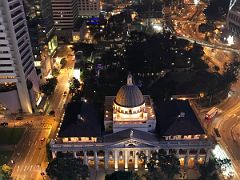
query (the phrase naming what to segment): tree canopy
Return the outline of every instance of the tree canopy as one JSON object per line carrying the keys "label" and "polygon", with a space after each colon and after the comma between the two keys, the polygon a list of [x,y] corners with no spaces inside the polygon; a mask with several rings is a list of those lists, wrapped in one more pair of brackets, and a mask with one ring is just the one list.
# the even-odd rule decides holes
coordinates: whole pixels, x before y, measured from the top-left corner
{"label": "tree canopy", "polygon": [[228,11],[229,6],[230,2],[229,1],[221,0],[210,0],[210,3],[204,11],[205,14],[208,20],[221,20],[225,18]]}
{"label": "tree canopy", "polygon": [[231,161],[228,159],[222,159],[210,158],[208,162],[203,164],[199,165],[199,169],[200,175],[199,179],[204,180],[218,180],[219,178],[218,171],[225,168],[227,166],[231,164]]}
{"label": "tree canopy", "polygon": [[0,165],[0,179],[6,180],[10,180],[11,178],[12,168],[9,166],[5,164],[4,163],[1,167]]}
{"label": "tree canopy", "polygon": [[[179,160],[176,156],[176,155],[172,153],[167,155],[165,150],[162,150],[162,149],[157,152],[157,151],[154,152],[151,157],[147,158],[147,157],[144,153],[140,153],[139,156],[140,159],[144,161],[144,164],[146,164],[149,170],[149,171],[145,176],[147,177],[156,176],[156,172],[159,177],[163,177],[165,176],[170,179],[172,179],[175,175],[179,174],[180,170],[180,164]],[[160,173],[162,172],[163,174]],[[150,160],[147,160],[148,159]]]}
{"label": "tree canopy", "polygon": [[121,171],[117,171],[115,172],[111,173],[113,174],[109,174],[105,176],[105,180],[141,180],[140,176],[133,172]]}
{"label": "tree canopy", "polygon": [[53,78],[47,79],[47,82],[41,86],[41,91],[48,96],[52,94],[54,91],[57,84],[57,78],[55,77]]}
{"label": "tree canopy", "polygon": [[67,179],[72,180],[87,179],[89,176],[89,171],[87,166],[82,163],[84,162],[80,159],[78,159],[71,157],[57,157],[50,162],[46,170],[48,176],[52,179],[56,178],[59,180],[65,180]]}

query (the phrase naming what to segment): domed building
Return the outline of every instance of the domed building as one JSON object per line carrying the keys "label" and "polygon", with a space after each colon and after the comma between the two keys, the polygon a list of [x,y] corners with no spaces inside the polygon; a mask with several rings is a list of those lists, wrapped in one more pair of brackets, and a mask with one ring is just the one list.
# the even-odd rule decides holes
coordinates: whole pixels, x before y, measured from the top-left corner
{"label": "domed building", "polygon": [[143,95],[139,88],[133,82],[132,74],[128,74],[127,83],[121,87],[115,96],[105,96],[104,122],[105,130],[102,130],[101,118],[99,117],[92,104],[86,101],[78,102],[73,102],[68,105],[59,131],[56,138],[51,140],[50,144],[53,157],[57,156],[58,152],[65,153],[72,153],[75,158],[81,158],[86,165],[97,170],[101,169],[110,170],[138,170],[142,171],[147,170],[147,166],[143,164],[144,162],[138,158],[138,153],[144,153],[147,157],[147,161],[154,152],[160,150],[165,150],[167,154],[175,154],[179,159],[181,167],[185,168],[190,167],[194,167],[194,165],[208,161],[210,156],[213,145],[208,139],[188,101],[180,101],[176,100],[166,101],[156,105],[162,111],[158,113],[156,118],[153,107],[153,103],[149,95]]}
{"label": "domed building", "polygon": [[127,80],[127,84],[122,86],[117,93],[116,97],[112,96],[107,96],[105,99],[105,116],[104,123],[106,132],[116,132],[131,128],[147,132],[152,132],[155,130],[156,124],[155,114],[152,105],[152,101],[149,95],[143,95],[140,90],[133,82],[132,76],[133,75],[129,74]]}

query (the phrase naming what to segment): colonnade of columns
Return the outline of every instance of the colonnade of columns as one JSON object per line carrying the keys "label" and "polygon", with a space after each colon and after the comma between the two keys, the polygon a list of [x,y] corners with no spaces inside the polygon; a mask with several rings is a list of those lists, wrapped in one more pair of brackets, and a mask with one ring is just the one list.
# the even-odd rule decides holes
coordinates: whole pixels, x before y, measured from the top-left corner
{"label": "colonnade of columns", "polygon": [[[129,165],[129,159],[133,160],[131,161],[134,165],[134,169],[138,171],[139,165],[139,161],[138,154],[136,154],[141,152],[139,150],[131,149],[126,149],[122,148],[124,149],[117,149],[105,150],[104,153],[104,168],[107,169],[109,168],[109,160],[113,160],[114,165],[114,169],[117,170],[119,169],[119,161],[122,160],[124,161],[124,169],[128,171]],[[200,157],[200,149],[197,149],[195,154],[190,154],[190,149],[184,150],[187,152],[184,154],[179,154],[180,149],[175,149],[175,153],[178,158],[180,158],[184,159],[184,167],[187,168],[188,166],[189,159],[192,158],[194,159],[194,164],[197,164]],[[95,169],[99,169],[99,159],[98,152],[96,151],[92,151],[94,152],[93,156]],[[87,151],[83,151],[83,161],[85,165],[89,165],[89,159],[90,159],[87,154]],[[149,150],[140,150],[146,155],[148,163],[148,161],[152,152],[157,151],[155,150],[147,149]],[[204,162],[208,162],[211,154],[210,148],[206,150],[205,158]],[[76,152],[73,152],[73,156],[76,158],[78,157]],[[56,156],[56,152],[53,152],[53,158],[57,157]],[[169,149],[167,149],[165,153],[170,154]],[[145,169],[147,169],[147,167],[145,164]],[[119,154],[121,151],[121,157]],[[110,151],[111,153],[111,158],[110,155]]]}

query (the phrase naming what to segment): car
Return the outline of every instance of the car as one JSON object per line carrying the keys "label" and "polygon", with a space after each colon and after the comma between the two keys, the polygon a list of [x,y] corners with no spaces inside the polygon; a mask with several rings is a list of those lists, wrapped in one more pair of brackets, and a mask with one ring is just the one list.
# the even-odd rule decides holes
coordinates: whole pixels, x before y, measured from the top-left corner
{"label": "car", "polygon": [[6,122],[2,122],[4,123],[0,123],[0,126],[6,127],[7,125],[8,127],[8,123]]}

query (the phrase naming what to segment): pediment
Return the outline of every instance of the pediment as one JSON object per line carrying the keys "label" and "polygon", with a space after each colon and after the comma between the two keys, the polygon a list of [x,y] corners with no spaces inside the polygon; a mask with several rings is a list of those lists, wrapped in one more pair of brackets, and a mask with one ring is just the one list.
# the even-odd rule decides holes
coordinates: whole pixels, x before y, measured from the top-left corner
{"label": "pediment", "polygon": [[116,142],[114,144],[114,142],[109,146],[114,146],[128,148],[149,147],[155,147],[155,145],[154,144],[150,142],[146,142],[143,140],[141,140],[133,138],[129,138],[129,139]]}

